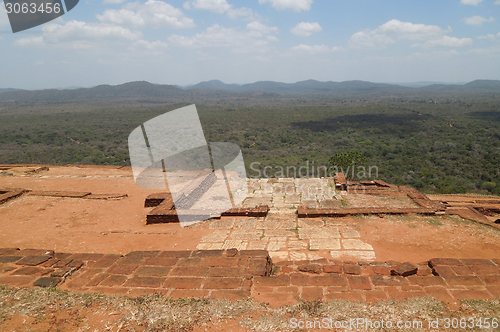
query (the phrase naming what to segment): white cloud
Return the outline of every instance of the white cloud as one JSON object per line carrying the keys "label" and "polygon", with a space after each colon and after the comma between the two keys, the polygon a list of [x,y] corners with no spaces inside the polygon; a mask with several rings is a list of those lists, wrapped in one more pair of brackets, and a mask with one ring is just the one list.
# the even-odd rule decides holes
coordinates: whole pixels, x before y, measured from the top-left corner
{"label": "white cloud", "polygon": [[196,9],[212,11],[218,13],[224,13],[230,9],[231,9],[231,5],[228,4],[226,0],[195,0],[191,1],[188,1],[184,3],[184,8],[187,9],[192,9],[192,8]]}
{"label": "white cloud", "polygon": [[500,0],[497,0],[493,3],[496,5],[500,5]]}
{"label": "white cloud", "polygon": [[255,18],[259,16],[253,12],[252,9],[244,7],[240,7],[242,8],[235,8],[237,9],[232,8],[227,11],[227,15],[232,19],[237,19],[240,17],[242,17],[248,20],[256,19]]}
{"label": "white cloud", "polygon": [[431,38],[435,38],[441,36],[445,31],[438,26],[432,25],[416,24],[409,22],[404,22],[394,19],[393,19],[373,30],[368,29],[363,31],[358,32],[352,35],[349,41],[349,46],[353,48],[362,49],[383,49],[387,47],[387,45],[396,43],[396,40],[423,40]]}
{"label": "white cloud", "polygon": [[309,45],[301,44],[290,48],[294,51],[298,53],[315,54],[319,54],[333,52],[342,51],[345,50],[341,47],[333,47],[331,48],[326,45]]}
{"label": "white cloud", "polygon": [[232,45],[232,42],[236,42],[239,44],[238,40],[240,39],[238,32],[233,29],[227,29],[216,24],[206,29],[207,30],[192,37],[188,37],[176,35],[172,35],[169,39],[171,43],[177,46],[184,47],[204,48],[221,47],[228,47]]}
{"label": "white cloud", "polygon": [[299,12],[303,10],[308,11],[310,10],[311,5],[313,2],[313,0],[259,0],[259,3],[262,4],[267,3],[271,3],[271,6],[276,9],[281,10],[287,9],[291,9],[297,12]]}
{"label": "white cloud", "polygon": [[149,0],[145,3],[134,2],[126,4],[123,9],[117,10],[108,9],[101,15],[97,15],[97,18],[103,23],[139,27],[143,27],[148,26],[157,28],[161,27],[176,28],[191,28],[195,26],[193,20],[185,16],[182,10],[176,8],[171,5],[159,0]]}
{"label": "white cloud", "polygon": [[0,5],[0,28],[5,26],[9,25],[9,21],[7,13],[4,5]]}
{"label": "white cloud", "polygon": [[82,49],[93,48],[100,44],[110,44],[122,42],[128,42],[140,39],[143,35],[139,32],[135,32],[119,26],[112,26],[95,23],[87,23],[80,21],[73,20],[68,22],[63,25],[59,24],[47,24],[42,27],[43,36],[22,38],[16,40],[15,45],[23,47],[36,47],[48,45],[57,45],[77,49]]}
{"label": "white cloud", "polygon": [[480,27],[486,22],[492,22],[496,20],[492,17],[491,17],[488,19],[484,17],[480,16],[472,16],[474,17],[465,18],[464,21],[466,24],[471,25],[478,27]]}
{"label": "white cloud", "polygon": [[119,49],[126,52],[125,54],[152,55],[160,55],[164,56],[168,48],[168,44],[161,41],[148,41],[142,39],[142,33],[137,31],[132,31],[127,28],[119,26],[115,26],[99,23],[87,23],[79,21],[72,21],[62,24],[47,24],[42,27],[42,36],[22,38],[16,40],[15,45],[19,47],[56,47],[81,51],[82,50],[90,50],[94,55],[100,52],[115,51]]}
{"label": "white cloud", "polygon": [[135,42],[130,46],[131,51],[132,50],[138,52],[150,54],[155,55],[165,54],[168,48],[168,44],[164,42],[158,41],[154,41],[152,42],[144,40],[139,40]]}
{"label": "white cloud", "polygon": [[145,48],[149,50],[154,50],[163,49],[163,50],[167,49],[168,45],[167,43],[159,41],[150,42],[145,40],[140,40],[136,42],[135,42],[133,46],[135,47],[140,46],[141,48]]}
{"label": "white cloud", "polygon": [[103,4],[120,4],[124,2],[126,0],[103,0]]}
{"label": "white cloud", "polygon": [[255,19],[255,13],[249,8],[243,7],[239,8],[235,8],[231,5],[225,0],[192,0],[184,3],[183,7],[186,9],[192,9],[205,10],[215,12],[221,14],[225,13],[232,19],[237,19],[241,17],[248,19]]}
{"label": "white cloud", "polygon": [[258,21],[254,21],[252,22],[247,24],[246,28],[251,32],[253,36],[260,37],[263,35],[272,34],[278,33],[279,31],[277,27],[273,27],[267,26]]}
{"label": "white cloud", "polygon": [[475,37],[478,39],[486,39],[495,40],[496,38],[497,37],[493,34],[486,34],[488,35],[483,35]]}
{"label": "white cloud", "polygon": [[17,46],[24,47],[31,47],[35,46],[35,47],[44,45],[44,40],[42,36],[38,36],[40,37],[32,37],[22,38],[15,41],[15,45]]}
{"label": "white cloud", "polygon": [[471,5],[476,6],[484,0],[461,0],[460,3],[466,5]]}
{"label": "white cloud", "polygon": [[190,37],[173,35],[168,39],[171,44],[176,46],[190,48],[231,48],[235,52],[250,52],[252,51],[265,52],[268,45],[272,42],[279,41],[275,35],[279,30],[275,27],[270,27],[256,21],[248,24],[246,29],[242,30],[234,28],[225,28],[217,24],[215,24],[202,32]]}
{"label": "white cloud", "polygon": [[322,27],[316,22],[301,22],[291,30],[291,33],[298,36],[310,36],[314,33],[322,31]]}
{"label": "white cloud", "polygon": [[393,44],[397,41],[384,34],[380,34],[375,30],[371,31],[370,29],[366,29],[368,30],[358,32],[352,35],[348,43],[349,47],[359,49],[385,49],[388,44]]}
{"label": "white cloud", "polygon": [[439,35],[443,33],[443,29],[438,26],[434,25],[414,24],[410,22],[404,22],[394,19],[389,21],[378,27],[378,32],[386,34],[392,34],[400,39],[419,40],[426,39],[433,36]]}
{"label": "white cloud", "polygon": [[444,35],[446,33],[451,32],[451,28],[445,30],[438,26],[434,25],[415,24],[410,22],[404,22],[394,19],[385,23],[377,28],[372,30],[368,29],[363,31],[358,32],[352,35],[349,41],[349,46],[353,48],[362,49],[385,49],[387,45],[396,43],[399,40],[417,40],[426,41],[422,44],[415,44],[411,46],[421,46],[426,48],[443,46],[446,47],[462,47],[472,44],[472,39],[466,38],[461,39]]}
{"label": "white cloud", "polygon": [[417,44],[413,45],[416,46],[421,46],[425,48],[438,47],[462,47],[471,45],[474,41],[470,38],[459,38],[447,36],[443,36],[440,38],[426,41],[423,45]]}

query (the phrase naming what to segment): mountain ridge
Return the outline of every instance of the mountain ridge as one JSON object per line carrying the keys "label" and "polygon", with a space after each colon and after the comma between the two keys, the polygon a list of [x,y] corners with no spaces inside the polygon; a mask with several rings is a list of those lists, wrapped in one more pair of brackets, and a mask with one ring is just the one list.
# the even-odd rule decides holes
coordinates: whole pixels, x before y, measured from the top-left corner
{"label": "mountain ridge", "polygon": [[475,80],[461,85],[455,84],[434,84],[422,87],[413,87],[384,83],[379,83],[357,80],[338,82],[331,81],[323,82],[311,79],[294,83],[287,83],[271,81],[260,81],[241,85],[235,84],[227,84],[219,80],[207,81],[183,88],[178,86],[163,84],[155,84],[145,81],[137,81],[114,85],[104,84],[88,88],[66,89],[61,90],[55,89],[34,90],[6,89],[0,89],[0,102],[54,102],[87,101],[122,99],[156,99],[160,100],[177,99],[222,98],[226,97],[243,96],[277,97],[291,95],[319,95],[340,96],[375,95],[388,96],[407,93],[436,92],[500,92],[500,80]]}

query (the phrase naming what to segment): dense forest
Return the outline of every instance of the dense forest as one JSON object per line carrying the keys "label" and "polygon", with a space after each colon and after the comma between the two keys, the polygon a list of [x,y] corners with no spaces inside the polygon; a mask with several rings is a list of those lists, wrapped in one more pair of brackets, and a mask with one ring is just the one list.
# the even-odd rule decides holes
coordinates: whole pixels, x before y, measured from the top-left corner
{"label": "dense forest", "polygon": [[336,153],[357,150],[365,156],[373,174],[359,174],[361,178],[379,178],[392,183],[412,186],[425,192],[448,193],[500,193],[500,92],[477,92],[473,93],[436,91],[414,94],[355,96],[253,94],[224,96],[208,99],[203,96],[179,100],[130,99],[70,102],[1,101],[0,106],[0,163],[75,164],[102,164],[129,165],[127,138],[131,131],[140,124],[158,115],[192,103],[197,106],[207,141],[223,141],[236,143],[241,147],[247,168],[247,175],[252,177],[262,176],[266,166],[266,176],[281,176],[280,169],[288,176],[318,176],[318,168],[322,166],[330,167],[329,159]]}

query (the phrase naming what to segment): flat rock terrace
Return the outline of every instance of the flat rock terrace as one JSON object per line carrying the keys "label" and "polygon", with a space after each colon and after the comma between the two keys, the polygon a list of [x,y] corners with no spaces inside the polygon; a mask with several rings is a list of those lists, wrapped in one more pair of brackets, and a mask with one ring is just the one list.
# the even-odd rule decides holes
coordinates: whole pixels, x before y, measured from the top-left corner
{"label": "flat rock terrace", "polygon": [[[340,173],[334,178],[293,178],[248,179],[248,193],[242,204],[215,217],[186,227],[180,227],[170,193],[142,189],[135,185],[130,168],[114,166],[86,166],[0,165],[0,278],[0,284],[25,287],[53,287],[78,292],[99,292],[132,296],[157,293],[172,297],[216,298],[233,300],[249,298],[276,306],[304,301],[341,299],[371,302],[383,300],[428,296],[453,304],[462,299],[491,299],[500,297],[500,197],[469,195],[425,195],[412,188],[393,185],[380,180],[349,182]],[[203,190],[194,188],[198,198],[203,200]],[[206,186],[206,181],[199,181],[200,186]]]}

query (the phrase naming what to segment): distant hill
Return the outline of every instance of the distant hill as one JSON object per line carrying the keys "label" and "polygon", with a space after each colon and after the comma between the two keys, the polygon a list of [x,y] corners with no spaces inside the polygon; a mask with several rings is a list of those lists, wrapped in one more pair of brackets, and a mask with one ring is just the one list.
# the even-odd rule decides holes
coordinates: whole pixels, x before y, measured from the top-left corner
{"label": "distant hill", "polygon": [[313,93],[347,93],[372,92],[386,90],[405,90],[406,88],[396,85],[358,81],[332,82],[333,81],[323,82],[313,80],[309,80],[292,83],[286,83],[270,81],[261,81],[253,83],[240,85],[234,84],[226,84],[218,80],[204,82],[185,88],[189,90],[220,90],[243,93],[241,92],[261,91],[271,93],[290,94]]}
{"label": "distant hill", "polygon": [[12,91],[24,91],[20,89],[10,88],[6,88],[4,89],[0,89],[0,93]]}
{"label": "distant hill", "polygon": [[500,80],[476,80],[462,85],[454,84],[456,85],[444,84],[435,84],[427,86],[420,88],[421,90],[426,91],[431,91],[454,92],[487,92],[496,91],[500,92]]}
{"label": "distant hill", "polygon": [[240,86],[241,85],[233,84],[226,84],[219,80],[210,80],[212,81],[201,82],[197,84],[186,87],[185,89],[190,89],[211,90],[218,90],[231,91],[235,92],[239,90]]}
{"label": "distant hill", "polygon": [[[200,94],[201,92],[189,91],[170,85],[158,85],[143,81],[133,82],[113,86],[109,85],[101,85],[90,88],[66,89],[62,90],[52,89],[29,91],[22,90],[20,91],[7,91],[0,94],[0,102],[4,102],[8,101],[12,102],[16,101],[29,102],[58,102],[81,101],[111,100],[122,99],[161,99],[163,100],[171,98],[191,98]],[[201,94],[210,94],[206,92]],[[227,93],[222,94],[227,95]]]}
{"label": "distant hill", "polygon": [[215,80],[196,84],[185,88],[187,90],[221,90],[240,93],[260,91],[268,93],[286,94],[318,94],[341,95],[345,96],[349,95],[370,94],[389,94],[414,93],[435,91],[444,92],[477,92],[500,91],[500,80],[478,80],[464,84],[431,84],[427,85],[423,84],[416,86],[368,82],[356,80],[351,81],[337,82],[330,81],[324,82],[313,80],[309,80],[292,83],[286,83],[270,81],[261,81],[253,83],[240,85],[234,84],[226,84],[218,80]]}
{"label": "distant hill", "polygon": [[471,89],[479,89],[496,90],[500,90],[500,80],[475,80],[464,85],[464,87]]}
{"label": "distant hill", "polygon": [[417,82],[413,82],[393,83],[389,83],[391,84],[398,85],[406,87],[411,87],[418,88],[437,84],[446,85],[462,85],[466,83],[464,82],[457,82],[451,83],[447,82],[429,81],[415,81]]}
{"label": "distant hill", "polygon": [[286,83],[270,81],[261,81],[253,83],[240,85],[236,84],[226,84],[218,80],[213,80],[186,87],[181,87],[170,85],[153,84],[145,81],[131,82],[118,85],[101,85],[90,88],[64,89],[65,90],[51,89],[30,91],[15,89],[0,89],[0,102],[43,102],[48,103],[107,100],[162,100],[190,101],[211,98],[223,98],[239,96],[252,97],[276,97],[294,95],[326,95],[335,97],[342,96],[386,96],[440,92],[467,92],[471,93],[482,92],[500,92],[500,80],[476,80],[462,85],[456,84],[434,84],[422,87],[410,87],[393,84],[377,83],[356,80],[342,82],[307,80],[294,83]]}

